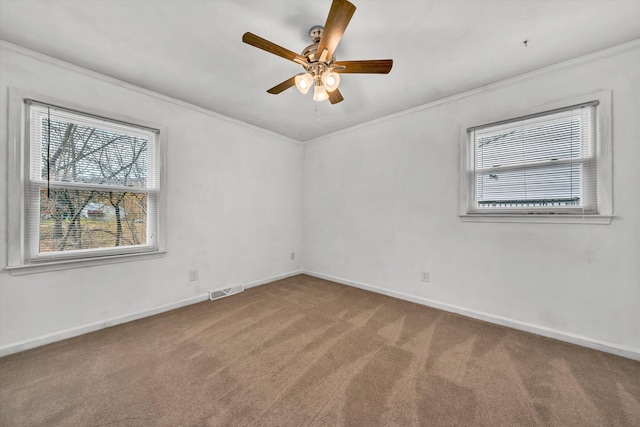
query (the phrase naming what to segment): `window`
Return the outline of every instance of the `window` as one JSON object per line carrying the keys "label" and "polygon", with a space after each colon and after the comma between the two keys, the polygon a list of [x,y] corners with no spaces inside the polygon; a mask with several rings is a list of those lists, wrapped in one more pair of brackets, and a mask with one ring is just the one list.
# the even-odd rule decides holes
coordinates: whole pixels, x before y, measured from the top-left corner
{"label": "window", "polygon": [[593,99],[589,101],[483,125],[466,128],[464,153],[465,189],[461,209],[464,219],[486,217],[495,219],[533,217],[553,217],[554,221],[572,219],[586,221],[586,217],[610,220],[610,191],[606,190],[610,183],[610,153],[601,129],[604,125],[601,100]]}
{"label": "window", "polygon": [[23,132],[15,139],[21,142],[20,147],[14,147],[14,155],[22,158],[22,166],[9,173],[23,176],[22,193],[20,199],[14,196],[20,207],[13,210],[13,222],[20,223],[19,232],[14,234],[8,269],[56,264],[65,266],[84,261],[103,261],[137,255],[161,252],[160,228],[161,204],[161,151],[159,131],[145,126],[131,124],[26,98],[21,97],[20,114]]}

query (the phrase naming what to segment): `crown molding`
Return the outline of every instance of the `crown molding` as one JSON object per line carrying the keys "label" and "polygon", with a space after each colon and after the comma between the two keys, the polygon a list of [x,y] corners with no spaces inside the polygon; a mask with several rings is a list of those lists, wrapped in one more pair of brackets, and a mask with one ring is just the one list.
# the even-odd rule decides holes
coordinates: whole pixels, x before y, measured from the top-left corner
{"label": "crown molding", "polygon": [[178,99],[149,90],[107,75],[78,66],[67,62],[0,39],[0,51],[5,50],[13,52],[50,65],[56,66],[75,73],[121,87],[177,106],[245,128],[272,136],[275,136],[282,140],[298,145],[304,144],[303,142],[289,137],[216,112]]}
{"label": "crown molding", "polygon": [[433,101],[395,113],[365,122],[324,135],[306,140],[297,140],[289,137],[216,112],[211,110],[134,85],[126,82],[49,56],[0,39],[0,51],[4,49],[93,78],[116,85],[175,105],[249,129],[280,138],[286,141],[299,145],[322,140],[404,116],[476,95],[485,92],[508,86],[546,74],[585,63],[591,62],[619,55],[640,49],[640,38],[595,52],[567,60],[518,75]]}
{"label": "crown molding", "polygon": [[498,81],[436,100],[395,113],[365,122],[324,135],[303,141],[305,143],[317,142],[343,134],[391,120],[449,103],[470,97],[482,93],[509,86],[547,74],[555,72],[578,65],[612,57],[640,49],[640,39],[631,41],[588,54],[577,57]]}

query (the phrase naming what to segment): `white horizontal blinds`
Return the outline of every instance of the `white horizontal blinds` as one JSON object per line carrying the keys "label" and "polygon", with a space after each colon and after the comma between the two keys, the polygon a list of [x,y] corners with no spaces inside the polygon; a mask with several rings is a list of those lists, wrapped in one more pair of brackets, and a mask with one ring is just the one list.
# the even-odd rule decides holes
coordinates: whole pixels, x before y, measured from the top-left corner
{"label": "white horizontal blinds", "polygon": [[157,212],[155,207],[159,188],[158,151],[156,133],[148,129],[131,126],[47,105],[29,104],[30,130],[30,169],[28,217],[28,257],[32,259],[64,255],[69,253],[82,254],[88,251],[103,253],[118,253],[129,248],[153,245]]}
{"label": "white horizontal blinds", "polygon": [[476,200],[472,201],[471,209],[503,209],[557,211],[579,210],[586,213],[597,212],[596,169],[595,102],[545,114],[477,128],[470,130],[475,151],[474,167],[474,179]]}
{"label": "white horizontal blinds", "polygon": [[[157,188],[157,173],[148,174],[147,152],[155,139],[153,132],[117,124],[42,105],[31,105],[31,135],[39,138],[38,146],[32,145],[33,149],[31,155],[31,179],[36,180],[48,180],[52,183],[81,183],[95,185],[149,189]],[[48,125],[49,119],[51,123],[50,129]]]}

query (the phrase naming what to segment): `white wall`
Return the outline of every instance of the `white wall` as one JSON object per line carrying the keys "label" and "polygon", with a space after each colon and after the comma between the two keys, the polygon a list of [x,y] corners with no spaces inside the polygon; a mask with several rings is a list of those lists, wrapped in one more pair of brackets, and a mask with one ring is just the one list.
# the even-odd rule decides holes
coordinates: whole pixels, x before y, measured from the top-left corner
{"label": "white wall", "polygon": [[[299,271],[301,257],[291,261],[290,252],[301,253],[301,176],[302,145],[294,141],[116,81],[6,44],[0,44],[0,279],[0,355],[80,333],[131,318],[196,300],[208,291],[232,284],[257,284]],[[164,126],[167,130],[167,252],[163,258],[11,277],[5,269],[7,258],[7,127],[8,87],[15,87],[78,104]],[[192,268],[199,270],[199,281],[189,283],[189,272]],[[213,82],[211,87],[201,89],[215,91]]]}
{"label": "white wall", "polygon": [[[306,143],[304,157],[303,213],[305,270],[310,273],[493,321],[634,357],[640,357],[640,171],[640,43],[635,43],[501,83]],[[458,218],[459,126],[482,123],[485,118],[508,117],[516,112],[602,90],[613,90],[614,212],[616,217],[610,225],[474,223],[463,222]],[[421,283],[419,271],[430,271],[430,283]]]}
{"label": "white wall", "polygon": [[[0,304],[0,355],[197,300],[208,290],[235,283],[254,284],[297,272],[301,268],[302,228],[304,224],[304,269],[311,273],[425,303],[627,355],[640,355],[640,194],[638,190],[640,147],[640,54],[637,42],[634,49],[620,49],[586,60],[575,61],[325,137],[307,143],[304,148],[294,141],[8,45],[0,44]],[[165,126],[168,132],[168,255],[157,259],[11,277],[4,269],[7,257],[7,94],[11,86]],[[613,90],[614,212],[617,217],[611,225],[461,223],[458,217],[458,141],[460,124],[478,123],[488,114],[495,117],[604,89]],[[188,270],[199,269],[200,281],[188,283]],[[419,270],[431,271],[430,284],[419,281]],[[299,255],[294,262],[288,257],[293,250]]]}

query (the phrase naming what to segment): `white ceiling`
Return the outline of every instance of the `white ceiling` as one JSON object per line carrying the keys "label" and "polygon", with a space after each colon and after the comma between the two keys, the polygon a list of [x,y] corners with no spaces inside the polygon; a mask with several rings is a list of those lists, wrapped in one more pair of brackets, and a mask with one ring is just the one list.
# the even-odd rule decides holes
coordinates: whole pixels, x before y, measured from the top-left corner
{"label": "white ceiling", "polygon": [[311,43],[307,33],[311,25],[324,25],[332,0],[0,0],[0,39],[296,139],[303,141],[562,61],[640,38],[640,0],[351,0],[357,9],[336,52],[337,60],[379,59],[392,58],[395,64],[389,75],[343,75],[340,90],[346,100],[334,106],[325,101],[319,105],[320,123],[316,119],[315,104],[310,94],[302,95],[294,87],[277,96],[266,93],[267,89],[302,71],[299,65],[240,42],[243,33],[249,31],[298,53]]}

